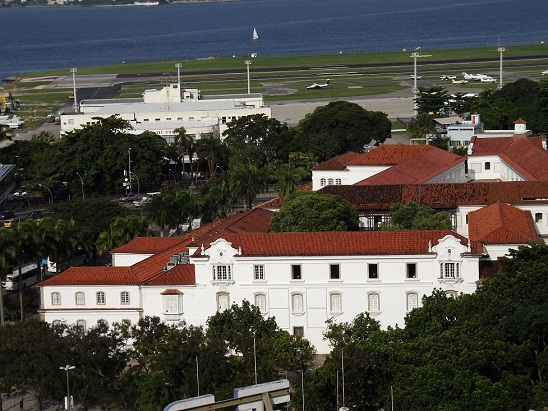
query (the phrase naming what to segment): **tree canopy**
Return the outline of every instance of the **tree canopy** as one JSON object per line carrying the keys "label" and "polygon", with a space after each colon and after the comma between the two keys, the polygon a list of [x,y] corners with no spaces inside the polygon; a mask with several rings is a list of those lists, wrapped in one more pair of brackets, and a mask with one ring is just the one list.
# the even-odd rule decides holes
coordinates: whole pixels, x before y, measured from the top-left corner
{"label": "tree canopy", "polygon": [[411,230],[434,230],[451,229],[451,219],[449,214],[444,212],[437,212],[433,209],[429,207],[420,205],[412,201],[406,204],[396,203],[391,206],[390,213],[390,220],[386,222],[381,223],[380,229],[384,231]]}
{"label": "tree canopy", "polygon": [[350,231],[357,230],[359,226],[359,219],[357,213],[348,202],[336,195],[319,194],[314,192],[296,192],[288,196],[285,200],[280,210],[272,215],[270,223],[270,229],[274,232],[302,232],[325,231]]}
{"label": "tree canopy", "polygon": [[391,136],[391,123],[386,114],[381,112],[366,110],[357,104],[345,101],[336,101],[317,108],[300,121],[297,127],[297,134],[292,144],[292,151],[312,152],[316,157],[318,161],[324,161],[337,155],[350,151],[360,152],[374,140],[377,144],[382,143]]}

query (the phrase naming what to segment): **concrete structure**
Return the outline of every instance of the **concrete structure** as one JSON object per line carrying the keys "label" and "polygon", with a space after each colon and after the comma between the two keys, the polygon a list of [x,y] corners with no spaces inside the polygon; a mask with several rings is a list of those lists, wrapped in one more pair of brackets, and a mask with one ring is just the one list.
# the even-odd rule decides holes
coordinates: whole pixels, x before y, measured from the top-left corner
{"label": "concrete structure", "polygon": [[61,130],[62,134],[98,121],[95,117],[107,118],[115,115],[129,122],[133,129],[127,131],[137,134],[147,131],[151,131],[165,138],[168,142],[172,142],[175,135],[174,130],[183,126],[189,136],[197,139],[217,133],[221,135],[226,128],[226,123],[244,116],[262,114],[271,117],[271,108],[264,105],[263,97],[260,93],[213,96],[201,96],[199,89],[181,89],[179,84],[169,84],[159,90],[153,89],[144,91],[143,98],[126,99],[90,100],[82,100],[79,104],[79,113],[67,113],[61,115]]}

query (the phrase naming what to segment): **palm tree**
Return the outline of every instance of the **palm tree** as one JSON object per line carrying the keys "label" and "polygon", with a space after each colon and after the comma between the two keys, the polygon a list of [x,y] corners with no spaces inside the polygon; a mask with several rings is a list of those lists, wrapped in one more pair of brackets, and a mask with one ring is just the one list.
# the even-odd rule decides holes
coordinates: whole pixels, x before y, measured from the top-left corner
{"label": "palm tree", "polygon": [[160,236],[164,238],[164,231],[166,227],[175,227],[179,221],[179,206],[174,195],[159,194],[152,197],[151,201],[144,206],[144,211],[150,222],[157,224],[160,228]]}
{"label": "palm tree", "polygon": [[[10,231],[4,230],[0,232],[0,273],[5,273],[8,268],[8,259],[12,256],[13,250],[11,246],[11,240]],[[0,289],[0,326],[3,326],[5,322],[4,308],[3,297],[3,293]]]}
{"label": "palm tree", "polygon": [[180,224],[187,220],[187,219],[192,220],[198,213],[198,208],[196,196],[193,193],[192,188],[187,188],[189,189],[178,192],[175,197],[176,207],[178,211],[178,219],[176,227],[178,236],[180,233],[180,229],[179,231]]}
{"label": "palm tree", "polygon": [[53,245],[51,253],[51,259],[56,262],[56,274],[61,270],[61,262],[72,258],[78,246],[81,246],[84,242],[82,230],[76,225],[75,221],[71,219],[69,221],[60,219],[55,224],[53,228],[54,238],[52,242]]}
{"label": "palm tree", "polygon": [[196,141],[196,152],[200,160],[206,160],[208,165],[209,174],[210,176],[216,173],[217,166],[218,160],[226,151],[226,147],[221,140],[218,131],[211,134],[213,135],[201,139]]}
{"label": "palm tree", "polygon": [[280,197],[284,197],[296,191],[296,187],[303,179],[306,175],[307,171],[303,169],[297,169],[293,168],[286,164],[283,164],[276,172],[277,181],[276,186],[278,190],[278,194]]}
{"label": "palm tree", "polygon": [[186,134],[186,131],[184,127],[180,127],[173,130],[176,134],[174,138],[174,142],[170,144],[174,147],[177,158],[178,159],[182,160],[183,170],[183,184],[184,182],[184,170],[185,172],[184,163],[184,157],[187,153],[189,160],[190,166],[191,184],[193,177],[193,158],[195,150],[195,143],[193,138]]}
{"label": "palm tree", "polygon": [[121,245],[127,243],[136,237],[141,236],[150,236],[151,232],[146,222],[139,216],[135,214],[128,214],[130,215],[116,217],[110,226],[110,230],[116,238],[119,238]]}
{"label": "palm tree", "polygon": [[418,114],[411,122],[408,127],[408,131],[410,132],[412,138],[421,139],[425,138],[427,134],[433,133],[436,129],[436,123],[433,116],[424,112],[423,114]]}
{"label": "palm tree", "polygon": [[253,200],[254,200],[258,193],[263,191],[267,188],[266,179],[263,172],[255,166],[251,165],[247,166],[239,164],[232,168],[230,175],[230,186],[235,196],[240,199],[244,199],[244,209],[251,209]]}
{"label": "palm tree", "polygon": [[104,231],[100,233],[98,238],[96,242],[97,252],[100,255],[104,254],[107,251],[117,247],[120,243],[120,240],[117,234],[110,231]]}

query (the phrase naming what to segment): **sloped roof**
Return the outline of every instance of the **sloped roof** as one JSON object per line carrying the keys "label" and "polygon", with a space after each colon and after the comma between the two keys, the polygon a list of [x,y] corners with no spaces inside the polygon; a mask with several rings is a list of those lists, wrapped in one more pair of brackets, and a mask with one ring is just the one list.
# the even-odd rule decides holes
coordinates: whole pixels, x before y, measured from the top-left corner
{"label": "sloped roof", "polygon": [[469,236],[472,241],[488,244],[519,244],[538,241],[539,237],[537,232],[530,212],[518,209],[506,203],[499,202],[469,213]]}
{"label": "sloped roof", "polygon": [[139,283],[132,271],[131,267],[110,267],[99,266],[95,267],[72,267],[61,273],[39,283],[38,286],[73,285],[95,285],[99,284],[106,285],[135,285]]}
{"label": "sloped roof", "polygon": [[502,160],[512,167],[530,181],[537,180],[548,180],[548,152],[542,148],[542,140],[539,138],[534,139],[516,138],[511,145],[498,155]]}
{"label": "sloped roof", "polygon": [[343,154],[336,156],[312,168],[313,171],[320,171],[327,170],[325,171],[342,170],[346,170],[346,165],[350,162],[355,158],[361,156],[361,154],[353,152],[348,152]]}
{"label": "sloped roof", "polygon": [[489,205],[500,201],[514,205],[535,204],[548,204],[548,181],[524,181],[522,182],[476,182],[462,183],[391,185],[366,185],[340,186],[334,185],[323,187],[318,193],[339,195],[351,204],[355,209],[364,211],[369,210],[389,210],[393,203],[406,203],[413,201],[437,209],[454,209],[459,206],[472,205]]}
{"label": "sloped roof", "polygon": [[470,141],[470,145],[472,149],[472,153],[467,156],[472,157],[486,155],[496,155],[504,150],[513,143],[513,137],[494,137],[478,138],[477,136],[473,136]]}
{"label": "sloped roof", "polygon": [[[423,183],[448,170],[461,163],[465,162],[466,158],[439,148],[430,146],[416,146],[419,147],[425,147],[425,149],[416,152],[415,156],[410,157],[394,166],[357,183],[356,185],[407,184],[418,184]],[[413,146],[404,146],[407,147],[415,147]]]}
{"label": "sloped roof", "polygon": [[158,285],[195,285],[195,266],[192,264],[180,264],[167,271],[160,273],[152,279],[145,281],[145,285],[153,286]]}
{"label": "sloped roof", "polygon": [[[232,247],[241,249],[242,256],[340,256],[363,255],[412,255],[429,253],[429,242],[432,246],[437,244],[438,240],[448,235],[452,235],[460,239],[463,245],[467,245],[469,240],[449,230],[432,230],[430,231],[363,232],[307,232],[273,233],[262,234],[256,233],[226,235],[221,237],[232,243]],[[200,258],[199,249],[194,256]],[[202,246],[197,241],[194,246]]]}
{"label": "sloped roof", "polygon": [[111,250],[111,254],[119,253],[136,254],[154,254],[179,243],[182,241],[180,237],[161,237],[157,238],[153,237],[137,237],[128,243],[115,249]]}
{"label": "sloped roof", "polygon": [[353,159],[348,165],[359,166],[373,165],[374,166],[384,166],[400,164],[428,152],[432,151],[435,147],[424,145],[381,145],[376,148]]}

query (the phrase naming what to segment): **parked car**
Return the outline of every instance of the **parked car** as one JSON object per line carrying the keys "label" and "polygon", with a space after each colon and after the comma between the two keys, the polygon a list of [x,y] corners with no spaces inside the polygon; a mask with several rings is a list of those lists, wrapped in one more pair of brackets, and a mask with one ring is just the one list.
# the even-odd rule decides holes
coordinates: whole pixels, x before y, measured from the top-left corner
{"label": "parked car", "polygon": [[5,220],[3,224],[4,228],[11,228],[15,226],[16,222],[15,220],[9,219],[7,220]]}
{"label": "parked car", "polygon": [[16,215],[10,210],[3,210],[5,211],[0,211],[0,220],[4,220],[9,219],[14,217]]}
{"label": "parked car", "polygon": [[36,211],[31,212],[25,216],[25,218],[38,219],[40,219],[42,214],[41,211],[38,210]]}
{"label": "parked car", "polygon": [[120,201],[123,202],[132,202],[138,200],[138,198],[136,194],[128,194],[120,198]]}

